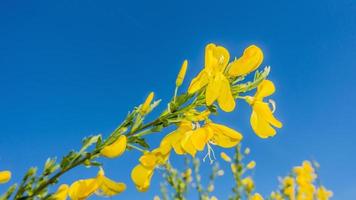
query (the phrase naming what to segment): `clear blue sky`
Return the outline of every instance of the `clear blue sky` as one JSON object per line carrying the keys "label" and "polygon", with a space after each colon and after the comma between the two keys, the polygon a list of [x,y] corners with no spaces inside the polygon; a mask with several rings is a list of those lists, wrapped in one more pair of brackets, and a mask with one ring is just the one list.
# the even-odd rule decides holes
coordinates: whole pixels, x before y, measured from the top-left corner
{"label": "clear blue sky", "polygon": [[[248,44],[260,45],[265,53],[264,65],[272,65],[270,77],[276,84],[277,91],[273,98],[277,101],[278,109],[276,115],[284,122],[284,126],[273,139],[263,140],[254,135],[249,126],[249,107],[243,102],[239,103],[236,112],[220,116],[219,122],[227,124],[243,132],[245,136],[243,144],[252,148],[252,156],[258,164],[254,174],[258,191],[264,194],[277,187],[277,176],[287,175],[289,169],[305,159],[317,159],[321,165],[321,175],[323,183],[334,191],[336,200],[350,199],[356,195],[356,158],[355,111],[356,35],[356,2],[351,0],[247,1],[176,1],[133,1],[129,2],[115,1],[14,1],[2,0],[0,7],[0,169],[11,169],[14,174],[12,182],[18,181],[28,167],[41,165],[48,156],[61,156],[71,149],[79,147],[82,138],[90,134],[102,133],[106,136],[123,119],[129,109],[142,102],[149,91],[154,90],[158,97],[166,100],[171,96],[175,77],[182,61],[188,58],[190,62],[188,75],[191,79],[201,69],[203,62],[204,46],[211,41],[226,46],[234,56],[238,56]],[[128,190],[114,199],[151,198],[157,188],[157,183],[147,194],[137,194],[129,178],[130,169],[137,163],[138,153],[133,153],[116,160],[103,160],[108,176],[128,183]],[[64,177],[65,182],[94,175],[95,169],[80,169]],[[231,182],[231,177],[226,176],[218,181],[221,186],[216,195],[223,200],[231,189],[225,185]],[[151,142],[157,143],[161,135],[157,135]],[[1,192],[9,185],[0,185]],[[153,180],[158,182],[158,175]]]}

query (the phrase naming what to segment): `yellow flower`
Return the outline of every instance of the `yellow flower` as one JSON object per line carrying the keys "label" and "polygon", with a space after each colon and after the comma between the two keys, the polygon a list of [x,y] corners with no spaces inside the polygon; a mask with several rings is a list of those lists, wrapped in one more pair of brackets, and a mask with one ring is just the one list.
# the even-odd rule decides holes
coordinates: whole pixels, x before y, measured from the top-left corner
{"label": "yellow flower", "polygon": [[56,192],[53,196],[53,199],[56,200],[66,200],[68,195],[69,186],[67,184],[64,184],[60,185],[60,186]]}
{"label": "yellow flower", "polygon": [[147,97],[145,101],[142,105],[140,111],[141,115],[145,115],[146,114],[150,111],[149,108],[150,110],[150,105],[154,97],[154,92],[151,92]]}
{"label": "yellow flower", "polygon": [[251,116],[250,121],[252,128],[257,135],[262,138],[265,138],[273,136],[277,133],[271,125],[278,128],[282,128],[282,123],[273,116],[273,113],[268,104],[268,103],[263,102],[264,97],[270,96],[274,93],[275,89],[273,82],[268,80],[264,80],[258,87],[254,97],[247,96],[246,100],[251,106],[253,110]]}
{"label": "yellow flower", "polygon": [[105,147],[100,151],[101,155],[102,155],[109,158],[113,158],[117,157],[121,155],[125,152],[127,144],[127,138],[125,135],[121,135],[116,141],[109,145]]}
{"label": "yellow flower", "polygon": [[79,180],[73,183],[69,188],[68,193],[69,195],[72,200],[81,200],[86,199],[92,195],[92,194],[96,193],[97,195],[110,197],[111,196],[118,194],[122,192],[126,189],[126,185],[124,183],[116,182],[106,177],[103,170],[101,169],[100,169],[96,177],[94,178]]}
{"label": "yellow flower", "polygon": [[186,61],[185,59],[178,74],[176,81],[176,87],[177,87],[181,86],[185,77],[187,69],[188,63],[187,59]]}
{"label": "yellow flower", "polygon": [[159,165],[163,165],[167,160],[168,159],[170,150],[168,146],[164,146],[153,150],[154,151],[148,152],[147,152],[139,158],[140,163],[135,167],[134,168],[131,173],[131,178],[135,184],[136,188],[141,192],[143,192],[147,191],[150,185],[151,179],[153,175],[155,168]]}
{"label": "yellow flower", "polygon": [[187,121],[182,121],[177,130],[171,133],[164,137],[161,143],[161,147],[165,147],[164,146],[173,148],[177,154],[185,154],[187,153],[194,157],[197,151],[204,151],[205,145],[210,144],[219,146],[225,148],[230,148],[238,144],[242,139],[242,135],[238,132],[234,130],[223,125],[217,124],[211,122],[207,123],[202,127],[194,129],[191,122]]}
{"label": "yellow flower", "polygon": [[283,194],[289,198],[289,200],[294,200],[295,198],[295,183],[293,177],[288,176],[284,178],[282,184],[282,190]]}
{"label": "yellow flower", "polygon": [[255,70],[259,67],[263,60],[263,54],[262,50],[258,47],[254,45],[252,45],[245,49],[243,55],[238,59],[234,61],[230,64],[229,73],[229,75],[234,76],[242,76],[247,74]]}
{"label": "yellow flower", "polygon": [[220,156],[223,160],[227,162],[231,162],[232,160],[225,152],[221,152]]}
{"label": "yellow flower", "polygon": [[246,169],[251,169],[255,168],[256,164],[256,162],[254,161],[252,161],[248,163],[246,167],[248,168]]}
{"label": "yellow flower", "polygon": [[192,94],[204,87],[207,86],[206,91],[206,104],[209,106],[213,104],[217,100],[220,107],[223,111],[227,112],[231,112],[235,107],[235,100],[232,94],[230,86],[230,82],[224,74],[224,72],[229,62],[230,56],[228,51],[224,47],[215,45],[211,43],[206,46],[205,53],[205,67],[192,81],[188,89],[188,93]]}
{"label": "yellow flower", "polygon": [[327,190],[324,186],[322,186],[318,188],[317,191],[317,199],[320,200],[327,200],[333,196],[333,195],[332,191]]}
{"label": "yellow flower", "polygon": [[314,179],[315,181],[316,175],[314,169],[310,162],[306,161],[304,161],[302,165],[294,168],[294,172],[296,175],[296,182],[298,186],[297,198],[295,199],[299,200],[312,199],[315,191],[315,187],[313,184]]}
{"label": "yellow flower", "polygon": [[255,193],[252,197],[249,198],[249,200],[263,200],[263,198],[259,193]]}
{"label": "yellow flower", "polygon": [[11,178],[11,172],[9,171],[0,171],[0,184],[7,183]]}
{"label": "yellow flower", "polygon": [[252,178],[250,177],[245,177],[247,178],[242,179],[242,183],[246,190],[250,193],[254,188],[254,183]]}

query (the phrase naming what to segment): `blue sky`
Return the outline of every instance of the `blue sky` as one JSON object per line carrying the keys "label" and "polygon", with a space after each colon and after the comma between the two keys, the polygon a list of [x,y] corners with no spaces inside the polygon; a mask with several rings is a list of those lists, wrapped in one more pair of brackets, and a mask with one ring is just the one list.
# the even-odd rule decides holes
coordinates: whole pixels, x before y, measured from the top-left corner
{"label": "blue sky", "polygon": [[[247,1],[142,1],[123,2],[119,1],[5,1],[0,2],[0,136],[0,169],[11,169],[14,173],[12,182],[18,181],[28,167],[41,165],[48,156],[60,156],[73,148],[78,148],[83,137],[92,134],[102,133],[106,136],[124,118],[128,110],[142,102],[149,91],[154,90],[158,98],[163,98],[162,109],[173,91],[175,77],[183,60],[190,60],[188,78],[194,77],[203,65],[204,46],[210,41],[227,47],[232,55],[239,56],[245,47],[251,44],[259,45],[265,53],[264,65],[272,65],[270,77],[276,84],[277,92],[272,98],[277,101],[278,109],[276,115],[284,122],[284,126],[273,139],[265,140],[258,138],[249,127],[249,107],[243,102],[239,102],[236,112],[221,115],[218,121],[241,131],[245,136],[243,144],[252,148],[251,158],[257,161],[257,168],[254,173],[258,191],[266,194],[277,186],[277,177],[286,175],[292,166],[298,165],[305,159],[316,159],[321,165],[320,173],[323,183],[334,191],[336,200],[349,199],[356,194],[355,172],[356,162],[355,109],[356,35],[356,4],[353,0]],[[114,199],[151,199],[158,189],[156,183],[148,193],[138,195],[129,179],[130,170],[137,163],[138,153],[132,153],[116,160],[104,160],[105,168],[109,177],[128,183],[128,190]],[[65,176],[63,181],[70,182],[76,179],[95,175],[96,170],[81,168]],[[215,194],[223,200],[230,189],[225,183],[231,183],[231,177],[226,175],[217,182],[219,188]],[[153,137],[152,142],[157,144],[162,134]],[[9,185],[0,185],[1,192]],[[173,161],[181,162],[180,158],[173,157]],[[154,182],[158,182],[160,177],[154,176]]]}

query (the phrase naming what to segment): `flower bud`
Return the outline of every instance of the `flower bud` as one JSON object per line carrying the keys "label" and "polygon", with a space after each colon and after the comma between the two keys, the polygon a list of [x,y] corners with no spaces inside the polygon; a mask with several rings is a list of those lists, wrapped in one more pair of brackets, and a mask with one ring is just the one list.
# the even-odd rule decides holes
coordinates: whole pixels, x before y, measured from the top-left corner
{"label": "flower bud", "polygon": [[182,86],[180,85],[182,84],[186,74],[188,63],[187,59],[186,61],[185,59],[178,74],[176,81],[176,87]]}

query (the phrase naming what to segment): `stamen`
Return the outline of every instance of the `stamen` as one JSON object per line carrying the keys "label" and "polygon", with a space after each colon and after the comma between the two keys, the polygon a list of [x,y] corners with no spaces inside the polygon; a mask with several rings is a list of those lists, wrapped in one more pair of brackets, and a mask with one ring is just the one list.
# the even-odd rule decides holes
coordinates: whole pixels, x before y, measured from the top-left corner
{"label": "stamen", "polygon": [[216,159],[215,154],[213,148],[209,145],[211,144],[207,143],[207,149],[208,151],[206,155],[204,156],[203,161],[204,163],[207,157],[208,159],[209,157],[210,164],[213,164]]}

